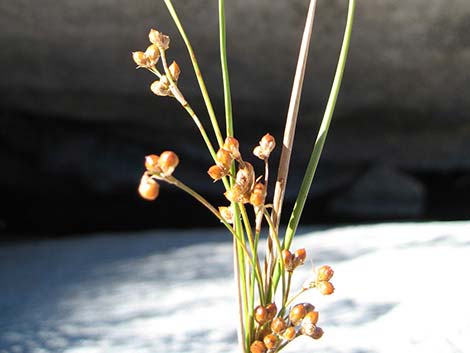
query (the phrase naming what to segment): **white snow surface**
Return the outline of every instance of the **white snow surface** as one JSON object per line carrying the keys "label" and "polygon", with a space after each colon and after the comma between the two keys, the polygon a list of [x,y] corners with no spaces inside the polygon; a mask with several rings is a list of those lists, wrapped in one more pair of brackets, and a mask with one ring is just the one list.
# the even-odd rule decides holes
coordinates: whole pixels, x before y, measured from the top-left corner
{"label": "white snow surface", "polygon": [[[6,353],[161,353],[211,353],[238,352],[236,344],[236,316],[230,238],[223,231],[195,230],[191,231],[162,231],[128,234],[107,234],[10,244],[0,247],[0,353]],[[430,223],[395,223],[315,229],[301,229],[291,248],[306,247],[309,259],[316,265],[329,264],[336,270],[333,280],[336,290],[333,295],[324,297],[313,291],[306,292],[298,301],[313,303],[320,312],[319,325],[326,331],[322,339],[314,340],[302,337],[289,344],[282,352],[363,353],[470,353],[470,286],[468,274],[470,267],[470,222],[434,222]],[[312,277],[312,263],[308,262],[294,274],[293,290]]]}

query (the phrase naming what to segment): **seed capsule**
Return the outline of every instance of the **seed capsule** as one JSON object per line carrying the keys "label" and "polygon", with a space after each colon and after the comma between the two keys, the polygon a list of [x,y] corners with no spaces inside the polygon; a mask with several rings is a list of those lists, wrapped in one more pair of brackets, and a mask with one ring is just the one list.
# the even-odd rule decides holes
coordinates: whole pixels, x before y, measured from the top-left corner
{"label": "seed capsule", "polygon": [[266,351],[266,347],[263,342],[257,340],[253,342],[250,347],[250,352],[253,353],[265,353]]}
{"label": "seed capsule", "polygon": [[315,339],[319,339],[323,336],[324,332],[322,328],[317,326],[316,326],[312,335],[310,336]]}
{"label": "seed capsule", "polygon": [[151,66],[149,67],[155,66],[158,61],[160,57],[160,53],[158,47],[154,44],[152,44],[148,46],[145,52],[145,55],[147,59],[147,66]]}
{"label": "seed capsule", "polygon": [[148,172],[153,173],[160,173],[161,171],[159,166],[158,165],[159,156],[154,154],[150,154],[152,155],[147,155],[145,158],[145,166]]}
{"label": "seed capsule", "polygon": [[222,148],[221,148],[217,151],[216,158],[216,163],[221,167],[228,170],[231,166],[233,160],[230,153],[226,150]]}
{"label": "seed capsule", "polygon": [[319,312],[317,311],[312,311],[308,313],[307,313],[304,318],[303,321],[304,322],[314,325],[318,322],[319,314]]}
{"label": "seed capsule", "polygon": [[249,162],[245,162],[243,167],[239,169],[236,175],[236,184],[240,186],[240,190],[244,197],[249,199],[252,190],[254,186],[255,180],[255,175],[253,166]]}
{"label": "seed capsule", "polygon": [[305,303],[301,304],[303,305],[306,311],[306,313],[309,313],[315,310],[315,306],[309,303]]}
{"label": "seed capsule", "polygon": [[285,249],[286,250],[283,250],[281,254],[284,266],[287,271],[290,272],[294,270],[294,258],[292,254],[289,250]]}
{"label": "seed capsule", "polygon": [[227,172],[225,169],[217,165],[214,165],[210,167],[207,173],[208,173],[211,178],[215,181],[219,180],[225,176]]}
{"label": "seed capsule", "polygon": [[159,193],[160,185],[146,173],[142,176],[138,189],[138,191],[141,197],[147,200],[152,201],[156,199],[158,197]]}
{"label": "seed capsule", "polygon": [[275,303],[271,303],[266,306],[267,314],[267,321],[273,320],[277,313],[277,307]]}
{"label": "seed capsule", "polygon": [[221,216],[227,223],[232,224],[233,224],[234,219],[233,208],[229,206],[229,207],[222,206],[218,208]]}
{"label": "seed capsule", "polygon": [[263,324],[268,321],[268,312],[265,307],[264,307],[260,305],[256,307],[254,311],[254,317],[257,322],[262,325]]}
{"label": "seed capsule", "polygon": [[295,327],[291,326],[285,330],[285,331],[283,335],[285,339],[289,341],[293,340],[296,336],[296,332]]}
{"label": "seed capsule", "polygon": [[178,165],[179,163],[179,159],[175,152],[169,151],[164,151],[160,156],[158,161],[158,165],[162,171],[165,176],[170,176]]}
{"label": "seed capsule", "polygon": [[179,78],[181,71],[178,65],[174,60],[170,66],[169,65],[169,70],[172,78],[174,82],[177,82]]}
{"label": "seed capsule", "polygon": [[278,318],[274,318],[271,324],[271,330],[275,333],[280,333],[285,330],[287,326],[285,320],[281,317],[276,317]]}
{"label": "seed capsule", "polygon": [[329,295],[333,293],[335,289],[332,283],[328,281],[319,281],[316,286],[319,292],[324,295]]}
{"label": "seed capsule", "polygon": [[157,47],[162,49],[165,50],[169,48],[170,41],[169,37],[154,29],[151,29],[149,33],[149,41],[154,44],[158,46]]}
{"label": "seed capsule", "polygon": [[276,347],[278,342],[278,338],[275,335],[271,334],[267,334],[263,339],[264,344],[267,349],[272,349]]}
{"label": "seed capsule", "polygon": [[231,155],[232,158],[235,159],[239,159],[240,157],[239,147],[239,143],[237,139],[233,137],[227,137],[224,142],[223,149],[227,150]]}
{"label": "seed capsule", "polygon": [[265,160],[269,158],[271,152],[272,152],[275,147],[275,140],[273,136],[268,133],[268,134],[264,135],[260,141],[258,146],[253,150],[253,154],[259,158]]}
{"label": "seed capsule", "polygon": [[253,191],[250,197],[250,202],[253,206],[257,207],[261,207],[265,203],[266,193],[266,189],[263,183],[257,183],[254,187]]}
{"label": "seed capsule", "polygon": [[302,249],[299,249],[294,252],[294,267],[299,267],[297,266],[303,265],[306,259],[306,251],[303,247]]}
{"label": "seed capsule", "polygon": [[329,266],[327,265],[325,265],[320,267],[316,270],[317,276],[317,281],[329,281],[332,277],[334,273],[333,269]]}
{"label": "seed capsule", "polygon": [[306,314],[306,310],[303,304],[298,304],[292,308],[289,314],[289,318],[293,325],[297,325],[305,316]]}
{"label": "seed capsule", "polygon": [[147,58],[144,52],[140,51],[135,51],[137,52],[133,52],[132,55],[134,61],[138,66],[139,67],[147,67],[147,62],[148,64]]}
{"label": "seed capsule", "polygon": [[150,87],[151,91],[156,95],[161,96],[172,96],[168,80],[166,76],[162,76],[159,80],[153,82]]}

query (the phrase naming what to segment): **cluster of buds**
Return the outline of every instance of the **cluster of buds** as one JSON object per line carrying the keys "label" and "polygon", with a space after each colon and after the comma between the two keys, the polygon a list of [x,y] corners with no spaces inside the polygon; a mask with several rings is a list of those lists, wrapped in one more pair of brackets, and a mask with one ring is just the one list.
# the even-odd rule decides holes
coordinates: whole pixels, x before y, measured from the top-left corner
{"label": "cluster of buds", "polygon": [[155,179],[164,180],[171,176],[179,163],[179,158],[173,151],[163,151],[160,156],[152,154],[145,157],[145,166],[146,170],[141,179],[138,190],[139,194],[146,200],[155,200],[158,196],[160,187],[158,183]]}
{"label": "cluster of buds", "polygon": [[283,250],[281,254],[284,267],[287,272],[292,272],[299,266],[303,265],[306,259],[306,250],[303,248],[296,250],[293,255],[288,249]]}
{"label": "cluster of buds", "polygon": [[321,294],[325,295],[329,295],[333,293],[335,289],[333,285],[330,281],[334,274],[333,269],[327,265],[323,265],[316,269],[315,274],[315,280],[306,282],[303,287],[305,290],[313,288],[317,289]]}
{"label": "cluster of buds", "polygon": [[317,325],[319,314],[313,305],[309,303],[296,304],[286,315],[276,317],[277,311],[276,305],[273,303],[264,307],[259,305],[254,311],[254,316],[259,328],[257,336],[250,346],[250,353],[264,353],[275,352],[280,346],[284,346],[295,338],[301,335],[305,335],[317,339],[321,338],[323,334],[323,330]]}
{"label": "cluster of buds", "polygon": [[209,176],[215,181],[217,181],[228,175],[233,161],[236,160],[243,164],[243,162],[241,159],[241,155],[239,151],[239,143],[237,139],[233,137],[227,137],[224,142],[223,146],[217,151],[215,160],[216,164],[210,167],[208,171]]}
{"label": "cluster of buds", "polygon": [[172,84],[176,84],[180,75],[180,69],[178,65],[174,60],[169,67],[165,67],[167,61],[163,60],[164,70],[165,74],[162,74],[155,68],[160,58],[169,47],[170,41],[169,36],[163,34],[155,29],[151,29],[148,36],[151,43],[145,51],[136,51],[132,53],[132,57],[138,68],[145,68],[159,75],[159,80],[154,81],[151,85],[150,88],[153,93],[159,96],[175,96],[175,93],[172,89]]}

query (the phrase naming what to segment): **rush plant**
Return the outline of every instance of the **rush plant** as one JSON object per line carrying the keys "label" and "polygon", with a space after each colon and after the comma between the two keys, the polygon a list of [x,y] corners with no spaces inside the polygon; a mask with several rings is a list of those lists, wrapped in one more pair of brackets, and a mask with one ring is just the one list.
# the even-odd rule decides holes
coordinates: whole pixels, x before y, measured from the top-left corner
{"label": "rush plant", "polygon": [[[319,325],[319,313],[313,304],[296,302],[299,295],[310,290],[316,290],[323,295],[330,295],[335,291],[331,281],[334,271],[327,265],[316,268],[312,277],[303,287],[291,294],[291,280],[296,269],[304,264],[307,254],[305,249],[290,249],[323,148],[337,99],[344,70],[351,36],[355,5],[355,0],[349,0],[347,21],[341,50],[330,94],[319,131],[315,141],[301,186],[285,232],[281,235],[279,226],[291,155],[309,46],[315,17],[316,0],[311,0],[308,9],[284,132],[281,154],[272,201],[268,201],[269,195],[267,188],[270,174],[269,161],[276,144],[275,138],[267,132],[253,149],[253,154],[262,166],[262,173],[257,173],[252,163],[240,153],[239,144],[233,128],[232,108],[226,46],[225,11],[224,0],[219,0],[219,16],[220,51],[225,109],[225,133],[221,130],[193,49],[171,0],[163,0],[186,46],[207,109],[207,113],[216,142],[215,147],[203,124],[178,86],[180,69],[175,60],[169,64],[167,56],[170,46],[170,37],[152,28],[149,33],[150,44],[146,50],[133,52],[132,57],[138,68],[144,68],[157,77],[150,87],[154,95],[174,98],[185,110],[194,122],[213,160],[213,165],[208,167],[208,181],[219,181],[222,185],[227,204],[216,207],[197,192],[173,175],[180,161],[176,153],[169,151],[145,156],[145,170],[138,191],[144,199],[155,200],[159,193],[159,181],[167,182],[188,193],[208,209],[225,227],[233,238],[234,273],[239,309],[238,334],[240,351],[244,353],[278,352],[301,334],[317,339],[322,337],[323,331]],[[268,228],[265,256],[260,250],[260,238],[263,225]]]}

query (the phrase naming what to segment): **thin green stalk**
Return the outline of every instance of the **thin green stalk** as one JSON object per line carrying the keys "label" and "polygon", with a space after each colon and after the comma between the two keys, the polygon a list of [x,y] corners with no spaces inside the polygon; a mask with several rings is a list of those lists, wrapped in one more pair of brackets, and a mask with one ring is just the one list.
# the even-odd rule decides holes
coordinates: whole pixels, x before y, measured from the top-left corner
{"label": "thin green stalk", "polygon": [[[322,121],[304,177],[288,224],[283,243],[283,248],[286,249],[290,247],[293,238],[296,232],[300,219],[316,170],[323,148],[331,121],[339,92],[347,58],[354,18],[355,8],[355,0],[349,0],[348,14],[343,41],[340,54],[334,79],[327,104]],[[280,274],[278,270],[275,274],[275,284],[277,285]]]}
{"label": "thin green stalk", "polygon": [[164,0],[167,7],[173,20],[174,21],[187,48],[193,67],[206,107],[211,121],[214,132],[218,141],[219,147],[223,145],[223,139],[212,104],[201,72],[193,49],[182,25],[176,12],[171,0]]}
{"label": "thin green stalk", "polygon": [[224,92],[224,102],[225,110],[226,126],[226,130],[227,136],[233,136],[233,125],[232,108],[231,95],[228,65],[226,43],[226,31],[225,8],[225,0],[219,0],[219,29],[220,51],[222,73]]}

